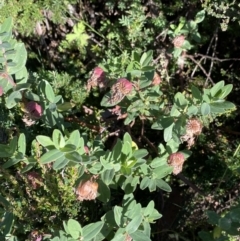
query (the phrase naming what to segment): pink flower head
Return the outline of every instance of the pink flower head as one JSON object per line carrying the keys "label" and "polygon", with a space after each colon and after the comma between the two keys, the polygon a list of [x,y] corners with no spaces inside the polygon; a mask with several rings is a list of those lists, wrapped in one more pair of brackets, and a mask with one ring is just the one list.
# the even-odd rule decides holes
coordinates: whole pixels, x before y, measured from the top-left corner
{"label": "pink flower head", "polygon": [[31,102],[28,102],[25,106],[27,112],[30,116],[31,118],[35,119],[39,119],[42,115],[42,109],[41,105],[40,105],[33,101],[29,101]]}
{"label": "pink flower head", "polygon": [[89,148],[86,146],[84,146],[85,153],[88,155],[89,155]]}
{"label": "pink flower head", "polygon": [[168,164],[174,168],[173,170],[173,174],[177,175],[178,174],[182,171],[182,167],[185,160],[185,159],[184,155],[180,152],[176,152],[178,153],[173,153],[169,156],[168,160]]}
{"label": "pink flower head", "polygon": [[116,84],[117,86],[118,84],[119,91],[123,93],[122,94],[126,95],[130,93],[131,92],[133,87],[131,82],[128,80],[124,78],[119,78]]}
{"label": "pink flower head", "polygon": [[99,67],[98,67],[94,68],[94,69],[90,78],[88,81],[87,86],[88,91],[92,90],[91,89],[91,88],[95,88],[95,87],[99,86],[100,89],[102,89],[106,88],[106,82],[105,77],[106,79],[105,73],[103,69]]}
{"label": "pink flower head", "polygon": [[105,74],[102,68],[98,67],[96,67],[93,71],[93,76],[98,79],[103,77]]}
{"label": "pink flower head", "polygon": [[128,80],[124,78],[119,78],[116,83],[112,86],[111,90],[112,94],[111,93],[110,103],[118,103],[127,95],[132,92],[133,87],[132,83]]}
{"label": "pink flower head", "polygon": [[152,81],[152,85],[154,86],[159,85],[162,81],[160,75],[156,72],[155,71],[154,76]]}
{"label": "pink flower head", "polygon": [[174,38],[172,42],[175,48],[181,48],[185,40],[185,36],[184,35],[180,35],[178,36],[177,36]]}

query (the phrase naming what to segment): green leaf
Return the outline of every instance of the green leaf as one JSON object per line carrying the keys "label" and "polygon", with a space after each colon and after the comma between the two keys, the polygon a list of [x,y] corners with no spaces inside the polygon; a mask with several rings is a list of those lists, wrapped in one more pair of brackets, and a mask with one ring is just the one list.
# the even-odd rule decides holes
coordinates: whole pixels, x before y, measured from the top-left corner
{"label": "green leaf", "polygon": [[76,146],[78,149],[80,146],[80,135],[79,130],[74,130],[70,135],[68,140],[67,140],[66,144],[72,144]]}
{"label": "green leaf", "polygon": [[174,99],[174,103],[179,107],[183,109],[187,106],[188,102],[185,98],[183,94],[179,92],[175,94]]}
{"label": "green leaf", "polygon": [[167,142],[172,138],[172,131],[174,124],[173,122],[170,126],[164,129],[164,141]]}
{"label": "green leaf", "polygon": [[80,224],[76,220],[70,219],[69,219],[67,223],[67,229],[69,233],[72,237],[72,238],[76,239],[80,238],[80,237],[82,233],[82,228]]}
{"label": "green leaf", "polygon": [[166,161],[169,155],[170,154],[165,153],[164,155],[159,158],[160,157],[157,157],[153,159],[150,165],[153,169],[154,168],[161,166],[166,165],[167,161]]}
{"label": "green leaf", "polygon": [[52,137],[53,142],[56,147],[59,148],[63,148],[65,145],[65,140],[63,136],[61,131],[57,129],[56,128],[53,132]]}
{"label": "green leaf", "polygon": [[6,101],[6,107],[9,109],[13,108],[16,104],[22,100],[22,96],[20,91],[15,91],[11,93],[8,97]]}
{"label": "green leaf", "polygon": [[147,52],[143,53],[142,57],[141,55],[140,63],[142,67],[150,65],[152,61],[153,52],[154,51],[150,50]]}
{"label": "green leaf", "polygon": [[22,174],[27,172],[33,168],[36,164],[38,162],[34,163],[30,163],[25,166],[23,166],[25,167],[21,169],[21,172]]}
{"label": "green leaf", "polygon": [[219,219],[221,218],[216,212],[212,211],[207,211],[207,215],[209,219],[208,222],[213,225],[218,225]]}
{"label": "green leaf", "polygon": [[204,116],[210,114],[210,109],[211,111],[210,105],[208,103],[204,102],[201,106],[201,114]]}
{"label": "green leaf", "polygon": [[122,144],[121,140],[119,139],[117,139],[117,142],[114,146],[112,152],[112,157],[114,161],[115,161],[119,160],[121,156]]}
{"label": "green leaf", "polygon": [[115,174],[115,170],[114,169],[108,170],[110,169],[106,170],[101,174],[102,181],[107,185],[109,185],[111,182]]}
{"label": "green leaf", "polygon": [[160,179],[166,176],[172,172],[172,167],[168,165],[163,165],[165,166],[161,166],[154,169],[153,172],[156,178],[159,179]]}
{"label": "green leaf", "polygon": [[52,86],[49,84],[50,83],[44,80],[44,93],[46,96],[46,98],[50,101],[48,102],[54,103],[55,97],[55,96]]}
{"label": "green leaf", "polygon": [[[146,88],[146,87],[151,85],[152,81],[144,78],[143,76],[143,78],[139,78],[140,83],[139,84],[139,88],[141,89]],[[139,102],[141,101],[139,100],[138,100]],[[143,105],[145,104],[143,103],[142,103]]]}
{"label": "green leaf", "polygon": [[82,232],[83,240],[85,241],[89,241],[93,239],[93,238],[97,236],[97,235],[101,230],[104,224],[102,221],[100,221],[98,222],[89,224],[83,227]]}
{"label": "green leaf", "polygon": [[205,17],[205,10],[202,10],[196,14],[194,22],[195,21],[197,23],[199,23],[203,21]]}
{"label": "green leaf", "polygon": [[25,98],[31,100],[36,101],[40,101],[40,97],[36,94],[29,91],[28,91],[24,93]]}
{"label": "green leaf", "polygon": [[10,168],[9,167],[14,165],[20,162],[21,160],[22,159],[17,159],[13,157],[14,158],[9,159],[7,162],[2,165],[2,167],[6,169],[6,168]]}
{"label": "green leaf", "polygon": [[156,183],[157,187],[167,192],[171,192],[173,190],[171,188],[164,180],[160,179],[156,179]]}
{"label": "green leaf", "polygon": [[14,47],[14,49],[18,52],[13,56],[12,61],[17,65],[13,66],[8,66],[8,73],[12,75],[16,73],[21,70],[21,69],[25,67],[26,62],[27,58],[27,52],[25,47],[23,43],[16,43]]}
{"label": "green leaf", "polygon": [[4,157],[3,158],[7,157],[11,157],[13,154],[13,153],[10,149],[8,145],[0,144],[0,157]]}
{"label": "green leaf", "polygon": [[[13,213],[9,212],[5,212],[3,216],[3,220],[2,218],[1,222],[2,220],[1,224],[4,228],[3,230],[3,234],[4,236],[10,233],[11,233],[12,227],[14,223],[14,217]],[[1,228],[2,230],[2,227]]]}
{"label": "green leaf", "polygon": [[109,201],[110,197],[110,193],[111,195],[109,187],[101,180],[98,180],[98,184],[99,184],[98,188],[98,192],[99,194],[97,198],[101,201],[105,203]]}
{"label": "green leaf", "polygon": [[200,231],[198,234],[200,238],[204,241],[214,241],[214,239],[212,233],[203,231]]}
{"label": "green leaf", "polygon": [[153,200],[151,201],[150,201],[148,205],[144,210],[144,216],[149,216],[151,213],[152,215],[152,213],[154,209],[154,205],[155,205]]}
{"label": "green leaf", "polygon": [[148,187],[150,192],[156,191],[156,180],[154,179],[150,179],[150,182]]}
{"label": "green leaf", "polygon": [[144,157],[148,155],[148,151],[145,149],[141,149],[137,150],[133,152],[133,156],[137,159],[143,158]]}
{"label": "green leaf", "polygon": [[18,139],[18,151],[24,154],[25,156],[26,150],[26,141],[25,134],[23,133],[21,133]]}
{"label": "green leaf", "polygon": [[224,81],[221,81],[219,82],[213,86],[210,90],[210,93],[212,97],[214,97],[218,95],[220,92],[221,94],[221,90],[224,86]]}
{"label": "green leaf", "polygon": [[198,88],[194,86],[191,86],[191,91],[194,98],[200,101],[202,101],[202,94]]}
{"label": "green leaf", "polygon": [[[56,104],[62,99],[62,96],[60,95],[58,95],[54,97],[54,99],[53,103]],[[64,104],[64,103],[63,102],[63,104]]]}
{"label": "green leaf", "polygon": [[150,181],[152,181],[147,177],[145,176],[142,180],[140,184],[140,189],[144,190],[145,189],[150,185]]}
{"label": "green leaf", "polygon": [[122,226],[123,222],[123,215],[122,211],[123,213],[123,208],[118,206],[114,206],[113,210],[114,212],[114,219],[116,223],[119,227]]}
{"label": "green leaf", "polygon": [[130,234],[135,232],[139,227],[142,221],[142,215],[140,212],[140,214],[136,216],[130,221],[126,227],[126,232],[128,232]]}
{"label": "green leaf", "polygon": [[196,115],[198,112],[198,107],[193,105],[191,106],[187,109],[187,115],[192,116]]}
{"label": "green leaf", "polygon": [[82,158],[80,154],[76,151],[72,151],[74,152],[66,153],[65,154],[65,158],[76,163],[80,163],[82,162]]}
{"label": "green leaf", "polygon": [[14,136],[13,139],[12,138],[9,144],[9,149],[11,153],[14,153],[17,149],[18,145],[18,141],[17,136]]}
{"label": "green leaf", "polygon": [[7,17],[1,25],[0,28],[0,33],[9,32],[13,31],[12,30],[13,23],[12,18],[13,17],[8,17],[8,19]]}
{"label": "green leaf", "polygon": [[72,152],[76,150],[76,146],[72,144],[66,144],[64,147],[60,148],[61,151],[65,153]]}
{"label": "green leaf", "polygon": [[70,102],[64,102],[66,103],[58,104],[57,107],[58,111],[66,111],[70,110],[75,106]]}
{"label": "green leaf", "polygon": [[141,71],[146,72],[151,72],[149,71],[153,72],[152,76],[154,76],[154,72],[155,68],[154,66],[145,66],[141,68]]}
{"label": "green leaf", "polygon": [[220,219],[219,222],[219,227],[224,230],[226,231],[230,229],[231,228],[232,220],[231,219],[227,217],[224,217]]}
{"label": "green leaf", "polygon": [[110,107],[114,106],[120,102],[122,100],[118,100],[115,102],[111,102],[110,100],[111,96],[111,92],[110,92],[106,94],[105,94],[100,104],[101,106]]}
{"label": "green leaf", "polygon": [[151,241],[151,240],[146,234],[141,231],[137,230],[136,232],[130,234],[130,236],[133,240],[134,241]]}
{"label": "green leaf", "polygon": [[229,84],[225,86],[221,89],[221,95],[220,93],[219,99],[223,99],[228,96],[228,94],[232,91],[233,85],[231,84]]}
{"label": "green leaf", "polygon": [[148,221],[152,223],[156,220],[157,220],[163,216],[155,209],[154,209],[152,213],[149,215],[148,220]]}
{"label": "green leaf", "polygon": [[9,205],[10,207],[10,203],[1,195],[0,196],[0,203],[6,207],[6,209]]}
{"label": "green leaf", "polygon": [[53,168],[54,170],[58,170],[64,168],[69,162],[69,160],[64,157],[66,156],[63,156],[63,157],[56,160],[53,164]]}
{"label": "green leaf", "polygon": [[36,137],[37,141],[43,146],[46,147],[46,148],[55,146],[56,147],[51,138],[47,136],[39,135],[37,136]]}
{"label": "green leaf", "polygon": [[228,111],[230,111],[235,110],[236,106],[232,103],[227,101],[222,101],[224,102],[218,102],[210,103],[211,113],[222,114]]}
{"label": "green leaf", "polygon": [[18,84],[14,87],[15,92],[16,91],[20,91],[28,89],[31,85],[32,84],[26,83],[20,83]]}
{"label": "green leaf", "polygon": [[[26,68],[27,67],[25,67],[21,68],[16,74],[15,72],[15,79],[17,84],[22,84],[27,82],[28,76],[28,72]],[[14,52],[16,52],[15,50]]]}
{"label": "green leaf", "polygon": [[40,163],[45,164],[59,160],[61,160],[65,159],[64,153],[63,153],[60,151],[56,149],[52,150],[51,150],[46,153],[42,156],[41,155],[40,162]]}

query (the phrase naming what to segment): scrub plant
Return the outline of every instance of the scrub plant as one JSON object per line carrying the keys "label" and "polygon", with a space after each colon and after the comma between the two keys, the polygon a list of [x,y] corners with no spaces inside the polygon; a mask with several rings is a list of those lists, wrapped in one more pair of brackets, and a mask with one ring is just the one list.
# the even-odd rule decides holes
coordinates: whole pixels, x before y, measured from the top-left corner
{"label": "scrub plant", "polygon": [[[57,95],[49,81],[39,78],[34,79],[34,74],[30,80],[26,66],[27,53],[23,44],[12,38],[12,21],[9,17],[0,27],[0,72],[1,108],[12,112],[16,121],[12,122],[15,132],[8,136],[6,143],[0,143],[1,186],[0,198],[2,206],[1,236],[6,240],[17,240],[28,232],[28,240],[66,240],[70,241],[85,240],[127,240],[146,241],[151,240],[151,224],[161,217],[152,199],[144,206],[135,198],[135,191],[147,189],[151,192],[161,189],[166,192],[171,192],[171,188],[165,178],[172,173],[176,175],[181,172],[185,161],[192,154],[190,150],[203,129],[218,116],[227,114],[235,109],[235,105],[225,100],[232,89],[232,85],[221,81],[210,88],[201,90],[194,85],[186,92],[168,93],[168,83],[163,83],[154,66],[152,50],[141,53],[136,50],[132,52],[121,67],[121,72],[107,74],[109,69],[116,69],[117,64],[109,66],[107,62],[95,68],[85,87],[88,96],[85,100],[83,108],[84,118],[79,116],[72,100],[65,101],[60,92]],[[151,142],[143,129],[148,126],[160,134],[159,140]],[[130,128],[140,127],[143,145],[132,133]],[[87,106],[89,98],[102,99],[95,107]],[[99,92],[99,96],[92,96],[92,90]],[[63,222],[64,231],[60,227],[59,220]],[[4,129],[10,128],[1,123]],[[113,135],[114,141],[109,147]],[[91,214],[92,209],[96,212]]]}

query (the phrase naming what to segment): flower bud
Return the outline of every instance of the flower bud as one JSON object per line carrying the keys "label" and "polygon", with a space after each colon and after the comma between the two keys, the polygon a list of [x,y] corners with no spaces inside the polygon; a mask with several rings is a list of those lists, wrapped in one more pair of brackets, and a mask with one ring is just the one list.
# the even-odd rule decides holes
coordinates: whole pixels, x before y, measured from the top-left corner
{"label": "flower bud", "polygon": [[181,48],[183,45],[185,40],[185,36],[183,35],[178,35],[180,36],[176,36],[173,40],[172,42],[175,48]]}
{"label": "flower bud", "polygon": [[160,75],[156,72],[155,71],[154,76],[152,81],[152,85],[154,86],[159,85],[162,81]]}
{"label": "flower bud", "polygon": [[26,102],[25,107],[27,114],[29,114],[29,117],[33,119],[39,119],[42,115],[42,109],[41,105],[40,105],[33,101],[31,101],[27,103]]}
{"label": "flower bud", "polygon": [[89,80],[88,81],[87,86],[87,90],[90,91],[92,87],[93,88],[94,88],[98,86],[101,90],[102,89],[106,88],[106,80],[105,80],[106,78],[105,73],[103,69],[99,67],[96,67],[93,71],[91,76]]}

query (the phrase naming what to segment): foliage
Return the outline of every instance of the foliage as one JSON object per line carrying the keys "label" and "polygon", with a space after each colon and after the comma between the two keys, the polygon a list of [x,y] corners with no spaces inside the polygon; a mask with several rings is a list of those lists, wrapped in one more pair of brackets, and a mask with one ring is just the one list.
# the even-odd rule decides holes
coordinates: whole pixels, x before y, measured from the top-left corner
{"label": "foliage", "polygon": [[[10,240],[151,240],[155,240],[161,231],[157,221],[165,211],[164,202],[155,199],[160,194],[162,200],[169,198],[176,177],[182,179],[183,172],[206,191],[215,190],[215,194],[224,196],[227,192],[227,184],[232,185],[238,180],[238,165],[231,157],[232,145],[220,145],[213,149],[211,132],[217,135],[219,126],[223,126],[237,116],[236,105],[226,99],[234,100],[233,94],[236,88],[232,80],[238,78],[238,73],[225,65],[232,53],[228,39],[221,40],[221,59],[217,57],[218,31],[213,32],[213,27],[218,28],[219,22],[213,18],[238,20],[236,4],[226,2],[226,6],[219,2],[219,6],[211,1],[206,1],[200,6],[199,1],[171,1],[124,1],[120,3],[110,0],[102,2],[98,1],[51,1],[46,0],[37,2],[11,1],[12,5],[4,2],[0,7],[2,25],[0,31],[0,74],[1,118],[0,169],[1,187],[0,191],[1,213],[1,239]],[[231,229],[222,225],[237,210],[231,209],[214,223],[219,240]],[[9,15],[14,19],[14,33],[25,42],[31,57],[26,67],[27,53],[24,45],[12,37],[12,21]],[[231,28],[231,21],[227,21],[229,32],[235,37],[238,33]],[[207,169],[213,165],[216,169],[212,175]],[[200,232],[200,236],[212,235],[213,233]],[[186,224],[191,232],[195,231],[192,225]],[[38,37],[30,35],[34,28]],[[199,163],[200,169],[196,170],[196,159]],[[41,66],[35,64],[35,56]],[[229,183],[223,183],[233,177]]]}

